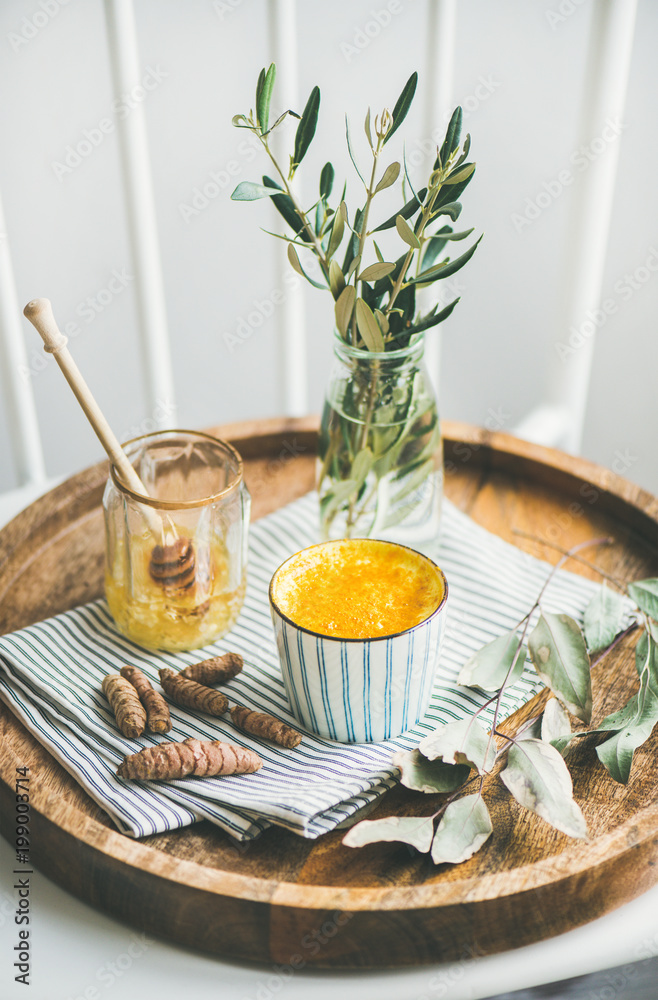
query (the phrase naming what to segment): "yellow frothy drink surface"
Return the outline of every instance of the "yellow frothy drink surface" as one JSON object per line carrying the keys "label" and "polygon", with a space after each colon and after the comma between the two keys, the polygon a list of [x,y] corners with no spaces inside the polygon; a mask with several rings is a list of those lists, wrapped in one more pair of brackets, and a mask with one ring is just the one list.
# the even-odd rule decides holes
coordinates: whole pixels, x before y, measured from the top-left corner
{"label": "yellow frothy drink surface", "polygon": [[437,567],[428,559],[412,550],[386,542],[370,539],[348,539],[322,543],[300,552],[282,566],[272,580],[272,599],[280,611],[298,625],[323,635],[339,638],[375,638],[399,633],[421,623],[438,608],[444,596],[443,578]]}

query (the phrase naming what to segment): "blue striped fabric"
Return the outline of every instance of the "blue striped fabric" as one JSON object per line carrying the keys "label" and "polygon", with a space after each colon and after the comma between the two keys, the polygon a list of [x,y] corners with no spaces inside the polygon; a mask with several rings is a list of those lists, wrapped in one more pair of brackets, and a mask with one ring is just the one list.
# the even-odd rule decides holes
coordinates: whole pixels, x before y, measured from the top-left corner
{"label": "blue striped fabric", "polygon": [[[181,654],[149,653],[117,634],[104,601],[95,602],[0,638],[0,697],[126,834],[138,837],[180,827],[204,817],[242,841],[254,838],[272,822],[312,839],[366,812],[396,777],[390,762],[393,751],[412,748],[438,724],[465,717],[487,699],[482,695],[454,684],[460,665],[480,646],[516,624],[534,602],[549,567],[492,535],[446,501],[438,559],[449,581],[450,594],[440,663],[428,714],[403,736],[376,744],[341,744],[306,734],[299,748],[288,750],[236,731],[229,718],[216,719],[172,706],[173,729],[164,740],[181,740],[193,735],[203,739],[223,739],[258,750],[265,764],[257,774],[151,784],[120,781],[114,773],[123,756],[163,740],[148,734],[136,740],[125,739],[118,730],[100,688],[103,675],[127,662],[137,665],[157,684],[158,668],[167,665],[175,669],[233,649],[244,655],[245,669],[224,688],[231,702],[271,713],[294,724],[284,689],[269,612],[268,584],[275,567],[295,551],[317,540],[316,497],[310,494],[252,525],[250,544],[249,581],[243,612],[230,635],[202,650]],[[565,611],[580,619],[597,585],[579,576],[560,571],[548,589],[544,603],[547,610]],[[529,669],[503,698],[502,719],[526,702],[542,686]],[[364,663],[364,685],[369,683],[368,663]],[[343,690],[343,701],[349,706],[351,692]],[[304,691],[298,691],[299,705],[305,703]],[[481,717],[491,723],[490,708]],[[355,727],[348,710],[346,725]],[[335,706],[344,718],[343,705]]]}

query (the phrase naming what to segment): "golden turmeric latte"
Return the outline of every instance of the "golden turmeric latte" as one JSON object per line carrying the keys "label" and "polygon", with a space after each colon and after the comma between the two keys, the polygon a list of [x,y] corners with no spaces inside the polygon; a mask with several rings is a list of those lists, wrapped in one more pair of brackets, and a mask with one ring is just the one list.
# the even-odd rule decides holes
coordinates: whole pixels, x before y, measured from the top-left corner
{"label": "golden turmeric latte", "polygon": [[422,622],[437,609],[444,597],[443,576],[433,562],[419,553],[399,545],[372,539],[346,539],[322,543],[299,552],[279,568],[272,581],[272,599],[281,612],[299,626],[326,636],[349,639],[377,638],[402,632]]}

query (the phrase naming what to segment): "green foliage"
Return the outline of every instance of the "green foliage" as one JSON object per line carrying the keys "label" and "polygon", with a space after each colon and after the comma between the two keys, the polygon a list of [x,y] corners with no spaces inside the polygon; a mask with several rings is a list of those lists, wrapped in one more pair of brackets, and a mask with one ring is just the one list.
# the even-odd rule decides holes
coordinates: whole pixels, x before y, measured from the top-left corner
{"label": "green foliage", "polygon": [[[476,165],[464,162],[470,147],[470,137],[460,144],[462,111],[455,109],[425,186],[414,191],[406,167],[403,173],[399,160],[390,163],[380,172],[379,159],[384,148],[403,123],[412,105],[418,80],[416,71],[410,75],[392,110],[372,117],[369,108],[363,126],[372,160],[368,172],[360,166],[349,123],[346,117],[346,141],[348,155],[365,191],[365,201],[350,214],[342,201],[337,209],[330,205],[335,175],[333,163],[323,165],[318,184],[319,199],[307,210],[298,203],[290,184],[311,145],[318,127],[321,99],[319,87],[313,87],[301,115],[288,109],[270,126],[270,112],[276,73],[274,63],[260,71],[256,89],[255,113],[234,115],[234,126],[250,129],[262,144],[276,171],[278,182],[264,176],[262,184],[242,180],[230,196],[235,201],[254,201],[268,196],[292,232],[291,241],[317,257],[325,282],[311,278],[312,271],[296,251],[287,253],[294,269],[315,287],[328,288],[337,303],[348,286],[354,289],[354,297],[344,297],[337,323],[340,334],[355,347],[376,352],[401,349],[413,337],[438,325],[450,316],[458,299],[423,316],[416,314],[415,286],[428,284],[451,276],[469,261],[480,240],[455,260],[437,260],[449,242],[466,239],[474,230],[455,231],[443,224],[438,239],[432,225],[447,216],[454,223],[462,209],[458,199],[472,177]],[[389,218],[373,226],[370,220],[375,198],[398,183],[408,184],[414,194]],[[288,171],[283,171],[269,145],[269,136],[291,116],[298,119]],[[405,250],[394,265],[385,261],[375,245],[375,261],[368,257],[373,234],[395,228]],[[330,265],[343,245],[345,254],[339,270]],[[352,227],[347,219],[353,214]]]}
{"label": "green foliage", "polygon": [[[498,729],[487,734],[476,717],[442,725],[423,739],[416,750],[395,753],[391,762],[401,770],[401,782],[410,789],[430,794],[444,793],[444,801],[430,817],[398,817],[403,834],[408,821],[412,837],[393,837],[392,819],[383,820],[381,829],[360,822],[351,831],[350,847],[380,839],[404,839],[432,857],[433,863],[460,863],[471,857],[492,835],[491,820],[482,795],[484,777],[498,760],[503,762],[498,777],[518,803],[567,835],[581,840],[589,836],[583,813],[573,797],[572,779],[563,755],[573,743],[597,735],[596,755],[614,780],[625,784],[629,779],[635,750],[649,738],[658,720],[658,578],[630,582],[624,589],[637,606],[637,618],[642,630],[635,649],[639,688],[627,703],[590,729],[573,732],[567,709],[580,718],[590,720],[592,698],[586,636],[592,652],[609,651],[618,642],[629,613],[629,599],[603,586],[590,602],[585,615],[585,635],[571,617],[542,611],[541,601],[548,579],[533,607],[516,626],[476,652],[461,668],[459,683],[497,691],[496,719],[503,691],[519,677],[524,663],[524,638],[535,611],[541,611],[527,643],[534,667],[556,696],[549,699],[541,720],[534,720],[513,738],[504,738]],[[463,794],[474,781],[480,783],[478,792]],[[583,546],[579,544],[567,554],[566,559]],[[436,824],[433,838],[427,823]]]}

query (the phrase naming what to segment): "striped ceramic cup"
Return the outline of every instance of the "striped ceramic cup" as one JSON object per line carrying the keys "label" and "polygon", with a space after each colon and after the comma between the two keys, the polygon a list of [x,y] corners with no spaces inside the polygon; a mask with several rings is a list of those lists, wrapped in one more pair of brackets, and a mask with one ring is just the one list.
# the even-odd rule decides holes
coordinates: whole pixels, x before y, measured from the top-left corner
{"label": "striped ceramic cup", "polygon": [[416,724],[428,708],[438,661],[448,589],[444,574],[432,560],[400,544],[368,539],[345,539],[325,542],[303,550],[284,562],[273,575],[269,592],[272,617],[284,682],[293,714],[305,728],[321,736],[341,742],[381,741],[399,735]]}

